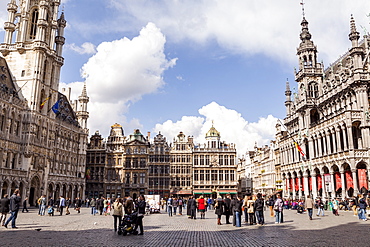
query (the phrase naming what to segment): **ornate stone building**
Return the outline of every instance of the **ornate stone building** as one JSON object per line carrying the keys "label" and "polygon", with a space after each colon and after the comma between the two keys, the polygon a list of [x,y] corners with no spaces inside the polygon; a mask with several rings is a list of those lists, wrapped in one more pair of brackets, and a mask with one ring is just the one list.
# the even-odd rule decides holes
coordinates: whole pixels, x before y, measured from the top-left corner
{"label": "ornate stone building", "polygon": [[160,133],[154,137],[154,141],[150,144],[149,155],[149,162],[148,166],[149,168],[148,173],[149,185],[149,189],[148,194],[160,195],[162,198],[170,196],[170,153],[171,149],[167,142],[165,137]]}
{"label": "ornate stone building", "polygon": [[78,101],[70,102],[70,91],[65,91],[67,95],[58,92],[60,74],[60,70],[64,62],[62,55],[62,50],[64,43],[64,30],[66,23],[63,13],[58,17],[60,0],[22,0],[17,7],[16,0],[11,0],[8,5],[8,19],[4,26],[5,32],[4,43],[0,44],[0,51],[3,57],[0,57],[0,172],[1,195],[9,194],[16,188],[20,189],[23,198],[28,196],[30,204],[34,204],[36,199],[42,194],[56,198],[60,195],[71,197],[83,196],[85,188],[85,165],[86,149],[88,133],[87,126],[88,113],[86,108],[89,100],[85,86]]}
{"label": "ornate stone building", "polygon": [[91,137],[87,152],[87,197],[108,196],[106,197],[127,196],[136,197],[140,194],[155,194],[165,198],[173,195],[182,196],[188,196],[194,194],[210,196],[218,194],[237,193],[237,177],[236,150],[234,144],[227,144],[220,141],[220,134],[213,126],[206,136],[207,143],[203,145],[194,145],[192,136],[187,137],[181,131],[174,140],[172,145],[168,144],[165,137],[160,133],[154,137],[153,143],[149,143],[150,135],[145,137],[136,129],[132,135],[125,137],[121,126],[116,124],[111,127],[110,135],[105,143],[98,132]]}
{"label": "ornate stone building", "polygon": [[222,194],[237,194],[238,190],[237,177],[237,160],[235,145],[233,144],[226,144],[225,142],[221,142],[221,137],[219,132],[212,126],[206,135],[206,144],[202,145],[194,146],[193,155],[193,194],[202,194],[215,197],[217,193]]}
{"label": "ornate stone building", "polygon": [[170,175],[171,183],[170,185],[171,195],[186,196],[192,195],[193,175],[193,153],[194,145],[192,136],[186,137],[184,133],[180,132],[174,140],[173,145],[171,149],[171,158]]}
{"label": "ornate stone building", "polygon": [[[288,83],[285,93],[286,97],[285,105],[287,112],[284,122],[285,128],[279,124],[277,138],[280,154],[280,167],[284,182],[282,187],[284,195],[296,198],[308,195],[327,197],[347,197],[367,192],[369,188],[370,155],[370,118],[369,111],[370,92],[369,39],[366,35],[360,42],[360,36],[356,29],[354,18],[351,16],[349,39],[351,43],[350,49],[325,70],[322,63],[317,62],[317,48],[312,41],[307,20],[303,18],[300,37],[301,41],[297,50],[299,69],[295,75],[295,79],[298,84],[298,93],[293,96]],[[298,152],[295,142],[301,147],[302,153]]]}

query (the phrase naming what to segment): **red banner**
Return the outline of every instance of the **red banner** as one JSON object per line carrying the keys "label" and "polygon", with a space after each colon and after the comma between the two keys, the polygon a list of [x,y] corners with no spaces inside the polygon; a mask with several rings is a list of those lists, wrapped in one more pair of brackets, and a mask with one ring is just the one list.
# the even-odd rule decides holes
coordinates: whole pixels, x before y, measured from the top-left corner
{"label": "red banner", "polygon": [[323,189],[322,188],[322,178],[320,174],[318,175],[316,175],[317,181],[317,190]]}
{"label": "red banner", "polygon": [[311,175],[308,179],[309,186],[309,190],[312,191],[312,179]]}
{"label": "red banner", "polygon": [[338,172],[337,172],[333,175],[335,175],[336,189],[337,192],[340,188],[342,188],[341,174]]}
{"label": "red banner", "polygon": [[353,180],[351,171],[345,171],[346,185],[347,189],[352,188],[354,188],[353,184]]}
{"label": "red banner", "polygon": [[302,177],[301,180],[302,191],[304,191],[305,187],[304,186],[304,177]]}
{"label": "red banner", "polygon": [[297,176],[295,179],[295,191],[299,191],[299,179]]}
{"label": "red banner", "polygon": [[364,187],[367,191],[368,187],[368,183],[367,180],[366,169],[358,169],[358,173],[359,185],[359,189],[362,189]]}
{"label": "red banner", "polygon": [[292,192],[294,188],[293,187],[293,178],[289,178],[289,184],[290,192]]}

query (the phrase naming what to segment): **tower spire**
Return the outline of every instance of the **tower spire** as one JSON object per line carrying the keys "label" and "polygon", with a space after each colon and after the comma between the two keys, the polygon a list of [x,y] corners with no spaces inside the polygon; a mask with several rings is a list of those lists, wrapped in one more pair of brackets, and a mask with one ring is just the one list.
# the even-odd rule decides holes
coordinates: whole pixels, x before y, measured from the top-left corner
{"label": "tower spire", "polygon": [[353,16],[351,13],[350,27],[350,31],[351,31],[349,35],[349,39],[352,43],[352,47],[357,47],[358,45],[358,41],[360,37],[359,32],[357,32],[356,27],[355,21]]}

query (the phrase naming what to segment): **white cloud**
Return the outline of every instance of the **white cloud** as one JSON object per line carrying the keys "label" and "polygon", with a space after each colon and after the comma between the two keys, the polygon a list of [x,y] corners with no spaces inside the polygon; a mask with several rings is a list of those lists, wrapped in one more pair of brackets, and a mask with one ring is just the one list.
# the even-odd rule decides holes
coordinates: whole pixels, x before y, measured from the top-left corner
{"label": "white cloud", "polygon": [[182,119],[176,122],[169,120],[161,124],[157,124],[152,132],[158,133],[159,132],[166,136],[168,141],[172,142],[172,139],[178,135],[181,130],[185,135],[194,137],[195,142],[201,144],[205,143],[205,136],[212,125],[212,121],[214,123],[214,127],[220,132],[222,141],[236,144],[237,151],[239,156],[250,150],[252,150],[256,141],[259,146],[269,144],[270,140],[274,140],[275,130],[275,126],[278,119],[270,115],[265,118],[261,117],[258,122],[254,122],[250,123],[243,118],[240,113],[220,105],[215,102],[213,102],[199,109],[199,114],[205,117],[185,116]]}
{"label": "white cloud", "polygon": [[68,44],[66,45],[67,49],[70,49],[80,54],[92,54],[96,53],[96,49],[95,45],[89,42],[86,42],[81,45],[82,46],[77,46],[76,44],[72,43],[73,44]]}
{"label": "white cloud", "polygon": [[[132,26],[139,25],[150,20],[156,23],[171,41],[184,42],[194,42],[198,44],[206,45],[210,41],[216,41],[220,46],[229,51],[247,56],[255,54],[264,54],[272,58],[288,63],[292,66],[296,65],[295,49],[299,43],[300,23],[302,19],[302,13],[299,1],[285,0],[250,0],[246,1],[236,0],[221,1],[215,0],[190,0],[168,1],[164,0],[152,1],[133,1],[111,0],[111,4],[120,11],[128,13],[117,18],[127,18],[132,15]],[[369,20],[366,16],[370,8],[370,1],[366,0],[346,1],[333,1],[311,0],[305,4],[306,16],[313,39],[320,51],[319,58],[324,60],[325,64],[331,63],[338,57],[338,53],[344,53],[350,45],[348,38],[350,15],[354,14],[358,28],[362,25],[369,27]]]}
{"label": "white cloud", "polygon": [[[166,40],[164,36],[158,28],[152,23],[148,23],[146,27],[143,27],[138,36],[132,39],[124,38],[110,42],[103,42],[96,48],[97,52],[88,61],[83,67],[81,73],[86,79],[87,91],[90,98],[90,102],[88,106],[88,111],[90,112],[89,127],[92,131],[99,130],[105,130],[109,126],[117,122],[128,128],[136,124],[135,128],[139,128],[140,124],[135,119],[128,123],[123,115],[128,110],[130,103],[139,100],[143,95],[154,93],[165,84],[163,77],[163,72],[176,64],[176,58],[168,60],[164,53],[164,47]],[[83,82],[75,82],[67,85],[61,83],[61,87],[71,87],[75,97],[81,93]],[[109,129],[105,132],[100,132],[106,135]]]}

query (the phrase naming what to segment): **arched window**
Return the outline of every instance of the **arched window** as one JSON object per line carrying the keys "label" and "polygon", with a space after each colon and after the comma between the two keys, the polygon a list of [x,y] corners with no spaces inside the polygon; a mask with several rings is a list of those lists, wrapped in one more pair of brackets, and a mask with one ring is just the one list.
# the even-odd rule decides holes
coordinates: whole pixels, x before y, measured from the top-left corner
{"label": "arched window", "polygon": [[34,39],[36,38],[37,30],[37,26],[38,18],[39,14],[38,9],[34,9],[31,16],[30,30],[29,37],[30,39]]}
{"label": "arched window", "polygon": [[318,84],[315,82],[310,82],[308,86],[308,97],[317,98],[318,96]]}

